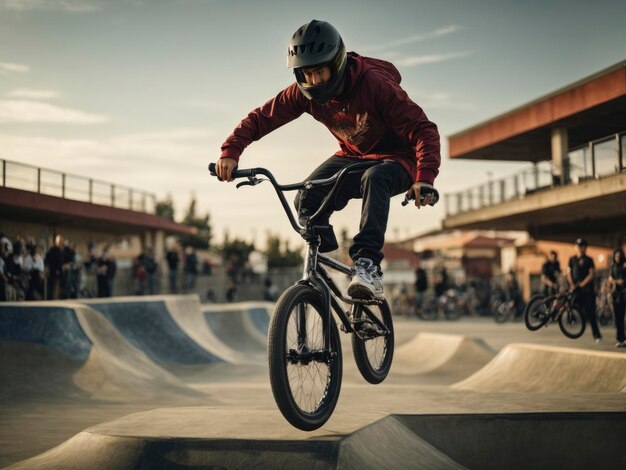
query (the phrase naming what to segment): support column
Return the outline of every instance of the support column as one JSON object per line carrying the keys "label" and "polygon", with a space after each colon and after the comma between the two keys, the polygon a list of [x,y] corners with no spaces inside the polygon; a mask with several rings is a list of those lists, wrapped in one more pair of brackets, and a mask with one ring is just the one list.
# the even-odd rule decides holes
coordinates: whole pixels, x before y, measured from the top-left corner
{"label": "support column", "polygon": [[152,231],[148,230],[144,232],[142,239],[142,251],[146,251],[148,247],[154,247],[153,239],[153,235]]}
{"label": "support column", "polygon": [[553,179],[555,184],[567,184],[570,182],[568,152],[568,129],[565,127],[552,128],[551,141],[551,148]]}
{"label": "support column", "polygon": [[162,262],[164,258],[165,238],[165,233],[161,230],[155,230],[154,233],[154,254],[156,259]]}

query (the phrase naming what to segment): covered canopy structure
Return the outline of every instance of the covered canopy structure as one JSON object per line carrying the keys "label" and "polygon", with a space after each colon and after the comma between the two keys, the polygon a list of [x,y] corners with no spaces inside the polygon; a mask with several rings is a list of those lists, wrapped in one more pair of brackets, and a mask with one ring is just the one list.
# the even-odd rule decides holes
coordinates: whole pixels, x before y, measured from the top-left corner
{"label": "covered canopy structure", "polygon": [[447,229],[473,229],[526,230],[536,239],[570,241],[580,236],[588,238],[590,243],[607,246],[623,243],[626,232],[626,133],[626,60],[593,75],[473,127],[449,136],[450,159],[479,159],[505,161],[528,161],[535,165],[530,171],[499,180],[491,181],[477,187],[446,195],[446,217],[443,224]]}

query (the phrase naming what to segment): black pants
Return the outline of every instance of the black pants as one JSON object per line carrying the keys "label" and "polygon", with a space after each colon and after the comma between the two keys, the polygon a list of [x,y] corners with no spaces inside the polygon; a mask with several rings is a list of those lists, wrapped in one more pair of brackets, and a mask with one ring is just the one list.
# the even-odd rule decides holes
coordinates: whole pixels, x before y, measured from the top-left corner
{"label": "black pants", "polygon": [[622,300],[616,302],[612,302],[613,307],[617,341],[621,342],[626,341],[625,326],[625,320],[626,302]]}
{"label": "black pants", "polygon": [[[328,220],[333,212],[345,208],[350,199],[363,199],[359,231],[353,240],[354,242],[349,251],[350,257],[354,260],[362,257],[371,259],[378,266],[383,258],[382,249],[387,226],[390,204],[390,197],[408,191],[412,184],[411,178],[407,171],[397,162],[388,160],[364,170],[349,174],[343,182],[335,198],[334,202],[330,204],[328,210],[316,221],[316,225],[328,224]],[[320,206],[322,201],[331,189],[332,185],[298,191],[295,201],[295,205],[300,217],[311,216]],[[349,164],[363,161],[362,159],[332,156],[321,165],[307,179],[321,179],[330,177]]]}
{"label": "black pants", "polygon": [[591,292],[591,293],[582,292],[575,295],[574,302],[577,305],[583,310],[583,314],[590,325],[592,329],[593,337],[596,338],[601,338],[602,336],[599,329],[596,316],[596,298],[595,293]]}

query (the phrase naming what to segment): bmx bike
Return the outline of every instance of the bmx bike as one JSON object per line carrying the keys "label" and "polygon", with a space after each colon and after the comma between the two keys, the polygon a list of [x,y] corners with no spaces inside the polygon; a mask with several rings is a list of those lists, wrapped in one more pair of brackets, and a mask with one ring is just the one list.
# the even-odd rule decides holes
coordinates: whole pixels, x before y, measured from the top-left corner
{"label": "bmx bike", "polygon": [[530,300],[524,311],[524,319],[527,329],[531,331],[536,331],[551,321],[559,323],[559,326],[563,334],[570,339],[576,339],[583,335],[586,327],[585,318],[579,308],[573,301],[574,291],[569,292],[561,292],[553,295],[547,296],[540,294],[533,296]]}
{"label": "bmx bike", "polygon": [[[321,233],[330,226],[314,224],[333,200],[341,184],[349,173],[364,171],[380,162],[364,161],[350,164],[329,178],[284,185],[278,184],[271,172],[264,168],[257,168],[233,171],[233,178],[248,178],[237,184],[238,188],[245,185],[255,186],[263,181],[270,181],[293,228],[306,241],[307,247],[302,278],[283,292],[275,305],[268,331],[268,354],[270,381],[275,402],[287,421],[301,430],[312,431],[324,425],[334,411],[340,392],[342,380],[342,352],[337,324],[331,312],[336,313],[342,331],[352,335],[352,350],[358,370],[368,383],[379,384],[386,378],[391,366],[394,350],[393,322],[389,305],[385,298],[352,298],[341,291],[325,267],[349,276],[354,275],[354,269],[330,257],[319,252]],[[327,185],[333,185],[316,212],[308,217],[302,226],[298,223],[283,193],[287,191],[304,190]],[[421,200],[432,194],[436,203],[439,196],[434,188],[422,188],[420,195]],[[215,164],[211,164],[208,169],[216,177]],[[402,204],[407,205],[411,198],[407,196]],[[349,306],[347,311],[340,301]]]}

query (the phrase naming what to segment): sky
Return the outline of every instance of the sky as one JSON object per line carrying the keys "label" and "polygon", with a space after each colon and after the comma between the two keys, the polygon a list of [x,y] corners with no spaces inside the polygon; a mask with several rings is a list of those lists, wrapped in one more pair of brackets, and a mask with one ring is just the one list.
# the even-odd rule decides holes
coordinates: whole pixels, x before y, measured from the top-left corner
{"label": "sky", "polygon": [[[171,195],[179,221],[194,196],[200,214],[209,213],[217,244],[226,232],[262,247],[268,231],[290,240],[292,248],[302,242],[293,232],[269,183],[239,189],[208,176],[207,165],[219,157],[221,144],[242,118],[293,82],[293,74],[286,66],[286,46],[295,29],[313,19],[328,21],[339,30],[349,51],[393,61],[402,75],[402,86],[438,126],[442,140],[442,164],[435,185],[444,195],[485,182],[490,177],[511,175],[530,164],[448,160],[447,137],[626,59],[626,8],[623,1],[570,2],[566,1],[378,0],[257,1],[217,0],[0,0],[0,158],[82,175],[154,193],[160,201]],[[241,158],[240,167],[267,167],[282,184],[301,181],[339,147],[327,128],[305,115],[248,147]],[[392,200],[386,240],[399,240],[441,227],[443,204],[417,211],[414,206],[401,207],[399,197]],[[345,227],[352,236],[358,228],[361,201],[354,201],[330,220],[337,232]]]}

